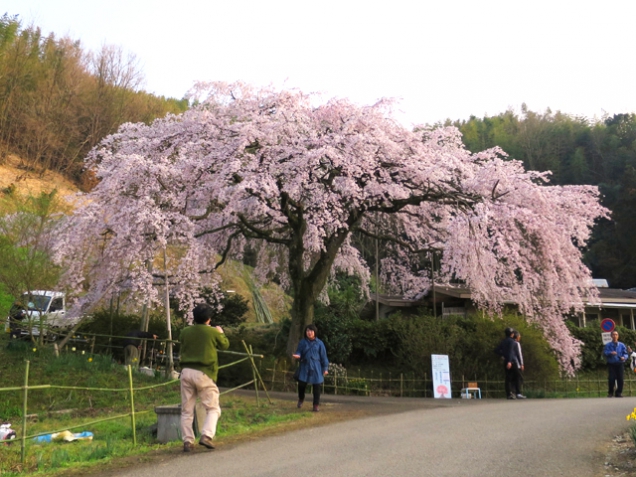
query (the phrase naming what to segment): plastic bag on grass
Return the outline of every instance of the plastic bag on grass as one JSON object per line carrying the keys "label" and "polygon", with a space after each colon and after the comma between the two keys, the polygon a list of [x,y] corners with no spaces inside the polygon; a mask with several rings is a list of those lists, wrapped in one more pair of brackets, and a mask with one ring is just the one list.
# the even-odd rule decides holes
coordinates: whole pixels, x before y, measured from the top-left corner
{"label": "plastic bag on grass", "polygon": [[70,442],[80,440],[93,440],[93,432],[84,431],[79,433],[73,433],[67,430],[57,433],[53,433],[35,437],[33,440],[38,443],[65,442]]}

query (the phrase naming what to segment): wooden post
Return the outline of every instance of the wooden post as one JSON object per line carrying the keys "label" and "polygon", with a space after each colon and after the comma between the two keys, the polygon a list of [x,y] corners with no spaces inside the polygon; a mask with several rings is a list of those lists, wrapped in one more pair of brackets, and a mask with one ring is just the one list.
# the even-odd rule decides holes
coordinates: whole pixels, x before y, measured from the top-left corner
{"label": "wooden post", "polygon": [[253,371],[256,375],[256,377],[261,384],[267,397],[269,403],[272,404],[272,402],[264,382],[260,374],[254,361],[253,356],[251,344],[249,350],[244,340],[241,341],[248,354],[250,361],[252,365]]}
{"label": "wooden post", "polygon": [[427,374],[425,371],[424,386],[424,396],[426,399],[427,395]]}
{"label": "wooden post", "polygon": [[131,415],[131,422],[133,438],[133,444],[135,447],[137,442],[136,439],[136,428],[135,415],[134,398],[134,394],[132,374],[132,366],[128,364],[129,388],[130,397]]}
{"label": "wooden post", "polygon": [[272,377],[271,386],[272,390],[275,390],[274,385],[275,387],[275,373],[276,369],[277,359],[275,359],[273,365],[272,373]]}
{"label": "wooden post", "polygon": [[403,378],[403,373],[400,373],[400,397],[403,397],[403,383],[404,385]]}
{"label": "wooden post", "polygon": [[248,353],[252,362],[252,371],[255,390],[256,399],[257,407],[259,406],[259,400],[258,383],[256,374],[256,370],[252,359],[253,351],[252,345],[249,345],[249,351]]}
{"label": "wooden post", "polygon": [[23,391],[23,407],[22,426],[21,449],[21,461],[24,465],[26,458],[26,451],[27,419],[28,387],[29,375],[30,361],[26,359],[26,365]]}

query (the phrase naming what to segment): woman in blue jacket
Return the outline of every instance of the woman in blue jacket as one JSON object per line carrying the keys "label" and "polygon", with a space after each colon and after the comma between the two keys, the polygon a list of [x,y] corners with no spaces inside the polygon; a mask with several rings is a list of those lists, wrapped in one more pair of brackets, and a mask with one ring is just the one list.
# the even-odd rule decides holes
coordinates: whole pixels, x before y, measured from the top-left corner
{"label": "woman in blue jacket", "polygon": [[313,390],[313,412],[319,411],[321,385],[324,381],[324,376],[328,374],[328,361],[325,347],[323,342],[317,338],[317,329],[315,325],[311,324],[306,326],[304,333],[305,337],[301,340],[293,357],[300,360],[300,366],[298,381],[298,390],[299,398],[297,406],[298,408],[302,407],[305,397],[306,386],[311,383]]}

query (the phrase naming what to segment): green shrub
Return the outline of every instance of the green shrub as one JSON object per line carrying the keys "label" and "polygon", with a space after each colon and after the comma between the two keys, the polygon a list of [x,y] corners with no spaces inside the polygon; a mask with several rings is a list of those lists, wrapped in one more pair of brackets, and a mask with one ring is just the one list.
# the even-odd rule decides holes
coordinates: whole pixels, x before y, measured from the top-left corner
{"label": "green shrub", "polygon": [[[92,334],[101,335],[95,337],[95,351],[104,354],[109,354],[118,359],[123,358],[123,338],[121,338],[131,331],[140,329],[141,325],[141,316],[133,314],[118,313],[103,309],[95,312],[90,320],[82,324],[78,331],[79,335],[85,334],[90,337]],[[164,315],[153,313],[149,317],[148,331],[156,335],[161,339],[167,339],[166,319]],[[172,333],[173,339],[178,339],[180,331],[180,326],[183,326],[181,320],[175,319],[172,323]],[[113,336],[118,338],[110,338]]]}
{"label": "green shrub", "polygon": [[[240,325],[246,321],[246,314],[249,309],[248,300],[238,293],[233,293],[229,294],[224,292],[219,302],[213,290],[205,286],[201,291],[200,296],[209,305],[213,308],[214,312],[210,322],[214,325],[231,327],[235,327]],[[219,303],[222,308],[221,311],[217,311]]]}
{"label": "green shrub", "polygon": [[[585,371],[592,371],[605,367],[606,363],[603,353],[604,346],[602,342],[601,329],[595,326],[582,328],[571,322],[567,322],[569,329],[573,336],[583,342],[581,355],[582,363],[581,369]],[[620,326],[616,328],[619,334],[619,340],[628,346],[634,348],[636,340],[636,331]]]}
{"label": "green shrub", "polygon": [[547,344],[540,330],[514,315],[507,315],[502,318],[492,318],[480,315],[462,317],[436,318],[427,314],[406,317],[396,314],[388,318],[375,322],[355,320],[350,331],[353,351],[347,364],[354,365],[381,363],[402,371],[423,375],[431,372],[430,354],[444,354],[449,356],[453,376],[464,376],[468,379],[490,376],[502,375],[502,360],[494,353],[494,349],[504,336],[503,331],[508,325],[520,331],[527,379],[548,378],[558,376],[558,365],[553,353]]}

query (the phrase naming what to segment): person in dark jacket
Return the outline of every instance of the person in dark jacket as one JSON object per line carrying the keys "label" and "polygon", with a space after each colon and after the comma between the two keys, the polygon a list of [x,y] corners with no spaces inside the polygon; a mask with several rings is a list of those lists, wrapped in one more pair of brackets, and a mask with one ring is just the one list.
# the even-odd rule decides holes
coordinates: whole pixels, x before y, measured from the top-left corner
{"label": "person in dark jacket", "polygon": [[626,347],[623,343],[618,341],[619,335],[617,331],[611,332],[612,341],[606,344],[604,348],[604,353],[608,366],[608,397],[614,397],[621,398],[622,396],[624,373],[624,365],[629,356]]}
{"label": "person in dark jacket", "polygon": [[139,330],[133,330],[127,334],[123,342],[124,351],[125,365],[130,365],[137,368],[139,364],[139,349],[142,343],[142,339],[157,339],[157,335],[152,333]]}
{"label": "person in dark jacket", "polygon": [[522,393],[523,378],[524,364],[522,350],[520,342],[521,337],[520,332],[515,330],[513,334],[513,338],[516,343],[513,354],[514,358],[512,369],[514,370],[514,381],[515,395],[516,399],[527,399]]}
{"label": "person in dark jacket", "polygon": [[504,332],[506,337],[502,340],[495,350],[495,353],[502,357],[505,375],[505,390],[507,399],[516,399],[516,395],[513,391],[516,378],[516,370],[513,366],[516,356],[517,342],[513,339],[515,330],[512,328],[506,328]]}
{"label": "person in dark jacket", "polygon": [[329,364],[325,347],[323,342],[317,338],[317,329],[315,325],[311,324],[306,326],[304,333],[304,337],[300,342],[296,351],[292,356],[300,361],[299,367],[298,390],[299,399],[297,405],[298,409],[302,407],[305,397],[306,388],[308,384],[312,384],[313,396],[313,412],[319,411],[321,385],[324,381],[324,376],[328,374],[328,368]]}

